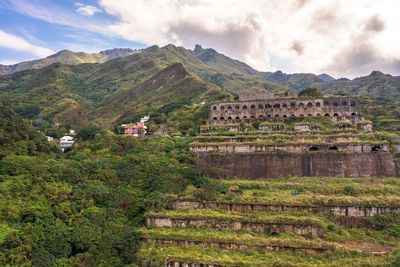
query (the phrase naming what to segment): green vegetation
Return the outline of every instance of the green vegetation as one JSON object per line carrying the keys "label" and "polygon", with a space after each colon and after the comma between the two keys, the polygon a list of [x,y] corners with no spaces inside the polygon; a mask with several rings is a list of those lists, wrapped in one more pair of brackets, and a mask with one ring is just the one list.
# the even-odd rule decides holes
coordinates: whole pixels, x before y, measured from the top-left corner
{"label": "green vegetation", "polygon": [[319,90],[315,88],[309,88],[299,91],[298,96],[300,98],[319,98],[323,97],[324,93]]}

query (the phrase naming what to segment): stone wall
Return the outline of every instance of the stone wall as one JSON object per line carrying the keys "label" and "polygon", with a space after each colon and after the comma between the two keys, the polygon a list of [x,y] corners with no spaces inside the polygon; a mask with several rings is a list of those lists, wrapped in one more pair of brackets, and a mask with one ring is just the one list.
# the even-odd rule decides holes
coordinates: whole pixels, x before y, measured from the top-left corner
{"label": "stone wall", "polygon": [[213,229],[234,231],[238,231],[242,230],[247,232],[270,233],[269,231],[278,232],[288,231],[293,232],[299,235],[305,236],[312,235],[319,236],[323,234],[323,228],[319,225],[305,225],[285,223],[269,223],[245,221],[212,220],[200,219],[181,219],[167,218],[147,217],[145,218],[147,228],[151,225],[158,227],[181,228],[192,227],[196,227],[196,228],[205,226]]}
{"label": "stone wall", "polygon": [[348,206],[325,206],[295,205],[276,205],[262,204],[258,204],[230,203],[208,202],[189,201],[178,200],[177,201],[173,201],[168,204],[168,208],[172,209],[187,208],[217,208],[237,212],[243,212],[251,210],[256,211],[275,211],[279,212],[288,211],[306,211],[311,212],[315,210],[327,210],[338,216],[359,217],[369,217],[386,213],[393,213],[400,212],[400,207],[370,207]]}
{"label": "stone wall", "polygon": [[400,163],[394,161],[393,156],[388,153],[357,153],[353,154],[337,153],[316,153],[280,155],[278,154],[226,154],[204,153],[198,153],[198,159],[197,163],[202,173],[211,177],[222,177],[227,178],[231,177],[252,178],[265,178],[295,176],[301,177],[312,176],[345,177],[400,177],[399,173]]}
{"label": "stone wall", "polygon": [[331,97],[333,98],[310,99],[286,99],[264,100],[246,101],[226,102],[214,103],[209,106],[209,119],[216,123],[235,122],[246,121],[250,119],[257,119],[267,117],[285,117],[294,116],[298,117],[305,116],[315,116],[338,117],[350,115],[360,115],[360,110],[359,99],[356,97]]}
{"label": "stone wall", "polygon": [[189,149],[192,151],[199,153],[207,152],[230,153],[242,153],[265,152],[273,152],[280,151],[290,153],[302,153],[310,151],[341,151],[351,153],[368,153],[381,151],[382,152],[389,152],[389,145],[385,144],[384,145],[364,144],[352,144],[318,145],[299,144],[277,145],[272,145],[242,144],[238,142],[237,144],[221,144],[215,143],[215,145],[191,145]]}

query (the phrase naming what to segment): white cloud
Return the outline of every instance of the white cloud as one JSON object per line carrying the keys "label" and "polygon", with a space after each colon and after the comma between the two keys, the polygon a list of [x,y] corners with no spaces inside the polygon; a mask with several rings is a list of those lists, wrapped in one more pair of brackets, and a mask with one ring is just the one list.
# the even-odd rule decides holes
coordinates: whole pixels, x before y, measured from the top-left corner
{"label": "white cloud", "polygon": [[[367,74],[373,70],[385,70],[394,74],[400,74],[400,51],[397,46],[400,42],[400,37],[398,33],[400,1],[394,0],[336,0],[328,1],[306,0],[265,0],[228,0],[224,1],[204,0],[174,0],[170,1],[160,0],[98,0],[104,11],[117,17],[119,21],[107,27],[109,31],[125,39],[150,44],[164,45],[170,43],[191,48],[196,44],[211,47],[230,56],[244,61],[261,70],[272,70],[281,69],[287,72],[309,72],[320,73],[325,72],[338,77],[345,75],[351,77]],[[360,41],[365,43],[366,48],[360,47]]]}
{"label": "white cloud", "polygon": [[77,10],[76,11],[81,14],[87,16],[92,16],[96,13],[103,12],[103,11],[94,6],[86,5],[83,4],[79,2],[76,2],[75,5],[77,8]]}
{"label": "white cloud", "polygon": [[23,51],[28,52],[35,55],[39,57],[45,57],[50,55],[54,53],[55,52],[50,49],[39,46],[31,44],[24,39],[16,36],[12,35],[0,30],[0,46],[19,51]]}

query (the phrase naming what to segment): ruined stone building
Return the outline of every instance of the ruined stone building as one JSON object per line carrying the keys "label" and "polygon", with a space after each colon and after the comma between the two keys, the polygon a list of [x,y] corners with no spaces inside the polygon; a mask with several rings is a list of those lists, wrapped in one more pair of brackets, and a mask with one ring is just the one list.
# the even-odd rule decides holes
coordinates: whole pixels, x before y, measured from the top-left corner
{"label": "ruined stone building", "polygon": [[284,118],[292,116],[300,117],[305,116],[316,116],[335,117],[354,116],[361,115],[359,97],[331,97],[303,99],[293,98],[282,98],[282,96],[266,91],[251,91],[239,93],[239,100],[230,102],[220,102],[212,103],[209,107],[209,119],[218,124],[222,123],[248,121],[270,117],[282,117]]}

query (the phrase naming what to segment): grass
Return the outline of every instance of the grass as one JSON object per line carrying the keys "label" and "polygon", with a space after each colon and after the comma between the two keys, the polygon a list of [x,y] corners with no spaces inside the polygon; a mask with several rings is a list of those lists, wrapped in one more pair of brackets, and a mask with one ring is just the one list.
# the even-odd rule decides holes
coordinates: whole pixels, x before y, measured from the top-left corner
{"label": "grass", "polygon": [[312,215],[307,214],[301,211],[291,212],[283,212],[279,213],[267,211],[263,212],[248,211],[243,213],[228,211],[214,208],[216,209],[180,209],[172,210],[150,211],[146,213],[145,217],[166,218],[180,219],[213,220],[219,220],[251,222],[257,222],[269,224],[286,224],[309,225],[323,226],[327,224],[322,219]]}
{"label": "grass", "polygon": [[[224,195],[218,196],[214,201],[229,203],[245,203],[279,205],[295,205],[346,206],[359,206],[400,207],[400,180],[397,178],[387,178],[383,179],[373,178],[342,178],[320,177],[289,177],[287,178],[277,178],[266,180],[241,180],[237,179],[229,180],[223,180],[222,182],[231,188],[237,188],[236,192],[230,192]],[[188,199],[195,199],[195,189],[190,189],[187,194],[183,193],[182,197]],[[299,192],[297,196],[292,195],[293,191]]]}
{"label": "grass", "polygon": [[280,146],[293,145],[311,145],[309,146],[316,145],[364,145],[362,144],[380,145],[389,144],[389,142],[385,140],[357,140],[351,141],[331,142],[327,142],[323,140],[293,141],[287,141],[283,139],[277,139],[279,140],[271,141],[266,140],[260,141],[236,142],[194,142],[189,144],[189,146],[229,146],[227,145],[234,146],[246,146],[244,145],[253,146],[261,146],[276,145]]}
{"label": "grass", "polygon": [[141,229],[142,237],[147,238],[151,238],[167,240],[180,240],[203,241],[225,243],[241,244],[251,246],[265,246],[282,247],[304,249],[327,249],[331,250],[338,249],[337,244],[331,242],[313,241],[300,236],[285,233],[280,235],[273,236],[269,236],[265,234],[260,234],[250,233],[242,231],[238,232],[211,229],[206,227],[201,228],[165,228]]}
{"label": "grass", "polygon": [[157,261],[160,265],[166,262],[175,261],[189,263],[220,264],[226,266],[386,266],[395,259],[392,255],[377,256],[373,255],[367,255],[356,252],[342,251],[337,251],[330,253],[317,254],[315,253],[282,251],[270,252],[266,252],[263,250],[254,250],[232,251],[215,248],[206,248],[194,246],[190,247],[191,248],[166,245],[161,245],[148,243],[144,243],[138,254],[138,260]]}

